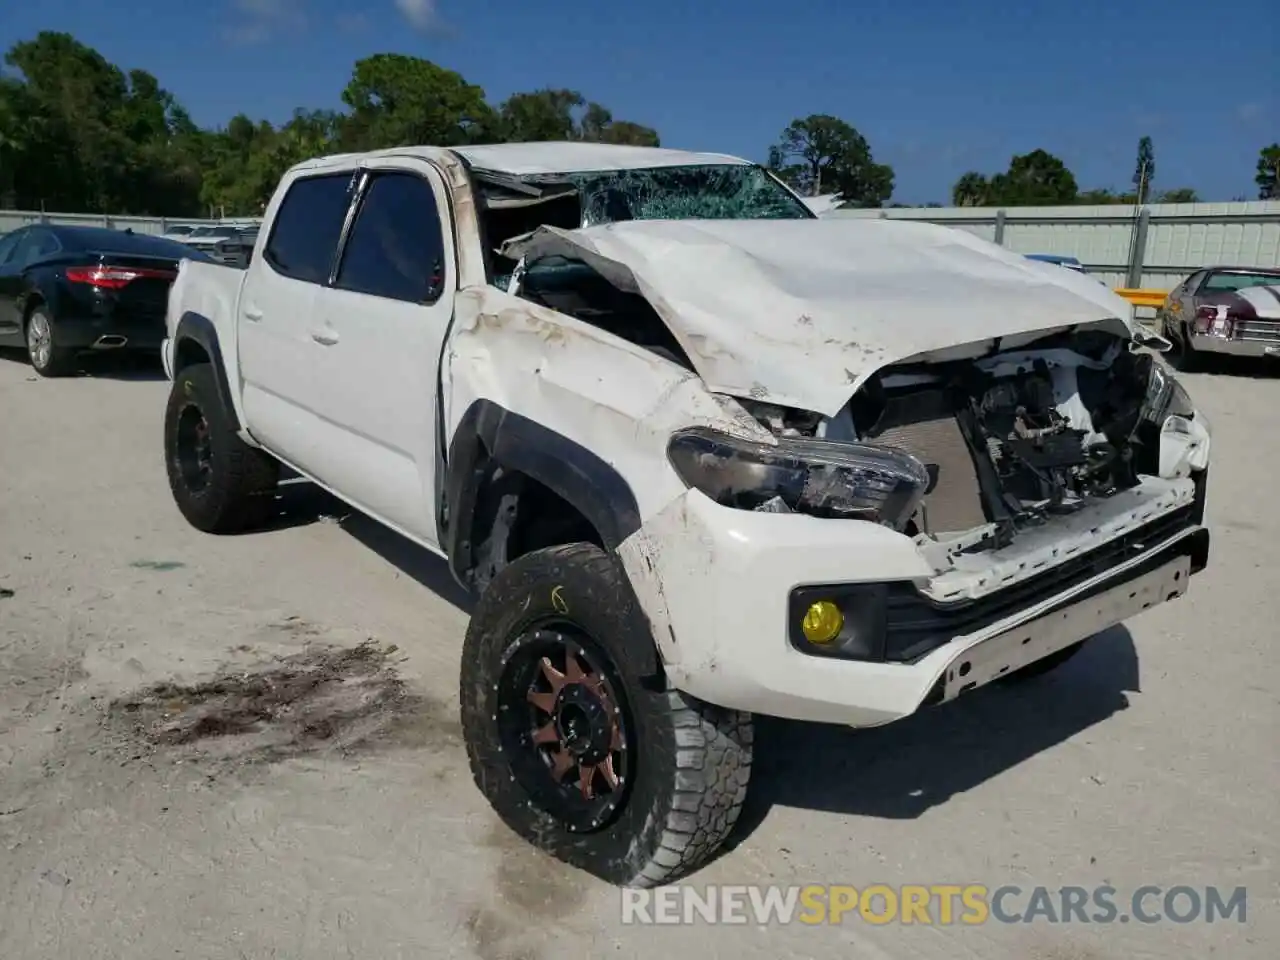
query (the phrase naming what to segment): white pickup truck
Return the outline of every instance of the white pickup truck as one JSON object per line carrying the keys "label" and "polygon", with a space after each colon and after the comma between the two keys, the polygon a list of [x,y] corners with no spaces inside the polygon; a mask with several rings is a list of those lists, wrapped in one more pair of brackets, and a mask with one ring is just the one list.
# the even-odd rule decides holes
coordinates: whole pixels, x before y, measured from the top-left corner
{"label": "white pickup truck", "polygon": [[578,143],[399,149],[315,159],[289,170],[274,193],[248,270],[185,261],[172,288],[163,358],[172,384],[163,437],[172,495],[190,524],[216,534],[268,522],[281,463],[442,557],[478,599],[461,651],[460,709],[476,785],[511,829],[556,855],[618,885],[661,884],[697,866],[728,836],[747,793],[754,713],[861,727],[888,723],[1001,678],[1026,678],[1064,661],[1095,633],[1182,593],[1209,556],[1204,511],[1210,430],[1182,388],[1144,346],[1168,346],[1133,326],[1132,307],[1087,277],[1028,260],[956,229],[894,220],[821,220],[761,166],[718,155]]}

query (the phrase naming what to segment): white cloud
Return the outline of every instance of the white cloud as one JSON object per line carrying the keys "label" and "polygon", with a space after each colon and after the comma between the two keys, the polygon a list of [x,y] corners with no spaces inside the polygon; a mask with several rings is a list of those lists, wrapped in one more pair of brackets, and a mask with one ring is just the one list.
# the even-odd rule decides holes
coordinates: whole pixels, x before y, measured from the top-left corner
{"label": "white cloud", "polygon": [[307,21],[298,0],[233,0],[232,4],[235,21],[224,29],[224,35],[234,43],[245,45],[262,43],[278,33],[302,29]]}
{"label": "white cloud", "polygon": [[395,0],[396,7],[414,28],[423,31],[431,30],[438,26],[438,13],[435,0]]}

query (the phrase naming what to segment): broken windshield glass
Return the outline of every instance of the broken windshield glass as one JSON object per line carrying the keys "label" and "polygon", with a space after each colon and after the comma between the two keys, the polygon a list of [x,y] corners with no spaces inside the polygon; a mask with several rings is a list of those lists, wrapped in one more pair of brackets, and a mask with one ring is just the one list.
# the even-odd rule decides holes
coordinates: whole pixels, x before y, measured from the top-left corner
{"label": "broken windshield glass", "polygon": [[472,170],[473,179],[480,185],[484,215],[484,230],[490,246],[490,274],[496,284],[505,289],[515,264],[497,252],[504,241],[548,225],[567,229],[628,220],[816,219],[812,211],[763,168],[748,164],[706,164],[698,165],[518,176],[486,170]]}
{"label": "broken windshield glass", "polygon": [[813,216],[806,207],[760,167],[739,164],[670,167],[570,174],[562,177],[577,186],[582,196],[583,225],[631,220],[674,219],[807,219]]}
{"label": "broken windshield glass", "polygon": [[677,219],[811,219],[815,216],[809,209],[760,166],[741,164],[709,164],[700,165],[536,175],[517,177],[484,171],[472,171],[484,186],[485,206],[491,209],[537,206],[563,194],[566,188],[577,194],[581,212],[580,226],[627,220]]}

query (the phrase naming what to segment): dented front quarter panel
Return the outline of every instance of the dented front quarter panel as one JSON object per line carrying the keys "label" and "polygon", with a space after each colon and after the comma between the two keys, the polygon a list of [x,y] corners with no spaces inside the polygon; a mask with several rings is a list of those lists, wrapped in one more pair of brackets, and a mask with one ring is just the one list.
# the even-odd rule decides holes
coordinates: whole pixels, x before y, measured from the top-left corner
{"label": "dented front quarter panel", "polygon": [[[642,523],[660,513],[687,491],[667,460],[667,444],[673,431],[687,426],[707,426],[758,442],[773,442],[773,437],[734,401],[708,393],[698,376],[658,355],[580,321],[484,284],[463,288],[457,295],[453,330],[447,343],[442,375],[446,435],[452,438],[468,408],[484,399],[527,418],[577,444],[609,464],[632,488]],[[633,563],[628,567],[641,605],[649,616],[663,657],[678,658],[658,578],[640,574]]]}

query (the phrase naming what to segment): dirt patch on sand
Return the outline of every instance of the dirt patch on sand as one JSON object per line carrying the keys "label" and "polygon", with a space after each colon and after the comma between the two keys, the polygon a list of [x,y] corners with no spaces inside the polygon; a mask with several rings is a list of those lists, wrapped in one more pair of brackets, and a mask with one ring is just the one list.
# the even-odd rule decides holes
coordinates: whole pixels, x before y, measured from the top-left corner
{"label": "dirt patch on sand", "polygon": [[107,710],[107,725],[156,750],[170,749],[247,762],[271,762],[316,752],[349,752],[381,745],[426,746],[458,741],[457,721],[441,705],[410,691],[396,671],[392,657],[396,649],[367,643],[351,648],[314,647],[251,670],[228,673],[191,686],[164,682],[112,701]]}

